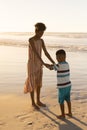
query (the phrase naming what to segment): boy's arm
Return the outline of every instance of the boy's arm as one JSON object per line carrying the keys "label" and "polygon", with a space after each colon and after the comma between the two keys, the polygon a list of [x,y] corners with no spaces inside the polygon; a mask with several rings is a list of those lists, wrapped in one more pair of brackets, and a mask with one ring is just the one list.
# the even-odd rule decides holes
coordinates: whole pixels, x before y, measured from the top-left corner
{"label": "boy's arm", "polygon": [[54,64],[50,65],[51,64],[45,64],[45,65],[48,69],[58,71],[58,65]]}
{"label": "boy's arm", "polygon": [[45,63],[45,65],[48,69],[53,70],[53,65],[54,67],[53,63],[52,65]]}
{"label": "boy's arm", "polygon": [[54,64],[53,67],[54,70],[57,71],[58,71],[58,67],[59,65],[58,64]]}

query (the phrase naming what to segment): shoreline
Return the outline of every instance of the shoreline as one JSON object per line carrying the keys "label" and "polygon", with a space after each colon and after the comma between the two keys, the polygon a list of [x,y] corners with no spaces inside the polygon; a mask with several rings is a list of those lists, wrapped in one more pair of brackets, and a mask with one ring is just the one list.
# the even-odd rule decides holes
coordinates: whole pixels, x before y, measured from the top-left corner
{"label": "shoreline", "polygon": [[[0,93],[10,92],[11,93],[23,93],[23,88],[25,81],[27,77],[27,61],[28,49],[26,48],[14,47],[10,47],[5,46],[1,47],[0,48],[0,61],[1,59],[0,66],[0,74],[3,76],[0,76]],[[67,61],[69,62],[70,66],[71,76],[70,76],[71,78],[73,89],[86,89],[87,79],[87,72],[86,74],[87,66],[87,62],[85,62],[85,57],[87,57],[87,53],[85,52],[67,52]],[[43,70],[43,88],[42,86],[43,92],[47,87],[50,88],[50,86],[56,88],[57,79],[56,78],[56,73],[55,71],[51,71],[44,67]],[[56,50],[51,49],[53,50],[48,49],[48,51],[51,55],[54,60],[56,61],[55,54]],[[46,58],[44,54],[42,54],[42,58],[43,58],[45,62],[50,64],[49,60]],[[80,80],[80,84],[79,82]]]}

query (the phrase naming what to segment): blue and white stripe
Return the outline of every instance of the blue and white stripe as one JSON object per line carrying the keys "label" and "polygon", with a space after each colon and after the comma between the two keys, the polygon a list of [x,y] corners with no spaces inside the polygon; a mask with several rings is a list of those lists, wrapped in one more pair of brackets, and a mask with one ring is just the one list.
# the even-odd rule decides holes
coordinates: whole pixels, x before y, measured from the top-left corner
{"label": "blue and white stripe", "polygon": [[69,65],[67,62],[62,62],[57,65],[54,65],[53,69],[54,67],[54,70],[58,71],[57,72],[57,84],[58,88],[64,88],[70,86],[71,86],[70,78],[70,74]]}

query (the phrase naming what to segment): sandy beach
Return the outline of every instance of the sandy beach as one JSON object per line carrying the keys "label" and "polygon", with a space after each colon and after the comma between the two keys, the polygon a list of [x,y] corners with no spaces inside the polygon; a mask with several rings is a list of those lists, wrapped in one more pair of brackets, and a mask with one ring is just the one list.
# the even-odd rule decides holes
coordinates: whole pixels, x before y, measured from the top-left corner
{"label": "sandy beach", "polygon": [[[43,92],[41,98],[43,102],[47,104],[47,107],[45,108],[40,108],[40,110],[39,111],[33,110],[31,106],[30,101],[29,95],[21,95],[23,96],[14,95],[8,94],[10,95],[0,95],[0,130],[50,130],[48,129],[57,130],[86,130],[87,128],[87,91],[81,92],[81,90],[78,92],[72,92],[72,109],[73,117],[71,118],[67,116],[66,115],[66,119],[62,120],[55,118],[57,117],[55,116],[60,114],[59,104],[57,102],[57,94],[55,90],[51,88],[51,90],[47,90],[44,94]],[[67,113],[67,109],[66,107],[66,111]],[[77,95],[79,96],[76,96]]]}
{"label": "sandy beach", "polygon": [[[55,130],[86,130],[87,128],[87,85],[87,62],[85,62],[85,58],[87,57],[87,53],[85,52],[67,52],[67,60],[70,64],[71,72],[72,90],[71,93],[72,109],[73,117],[71,118],[67,116],[66,115],[66,119],[62,120],[56,118],[56,115],[60,115],[60,110],[59,105],[57,99],[56,78],[56,72],[43,68],[44,73],[43,74],[43,85],[41,95],[41,100],[48,106],[45,108],[40,107],[40,111],[33,110],[31,106],[30,98],[29,94],[24,94],[23,91],[23,87],[25,79],[27,74],[26,70],[27,58],[27,48],[16,47],[4,46],[0,46],[0,61],[1,59],[0,68],[0,75],[1,73],[0,80],[0,130],[50,130],[48,129]],[[48,48],[49,53],[51,54],[54,59],[55,57],[55,51],[57,51],[53,49],[49,50]],[[47,63],[48,61],[49,60],[45,59]],[[66,108],[66,114],[67,112],[67,106]],[[44,54],[43,57],[44,59]],[[66,102],[65,105],[66,107]]]}
{"label": "sandy beach", "polygon": [[[87,130],[87,0],[39,0],[0,0],[0,130]],[[65,116],[63,113],[63,104],[60,105],[58,99],[59,99],[58,86],[65,87],[71,84],[71,92],[70,99],[71,103],[64,102]],[[30,77],[28,81],[32,80],[29,87],[32,91],[32,88],[36,88],[42,84],[40,99],[41,102],[39,102],[39,89],[37,89],[37,93],[35,95],[28,93],[24,92],[24,88],[26,80],[29,74],[29,78]],[[42,66],[38,60],[42,57],[41,63],[45,63],[53,65],[48,59],[48,58],[58,64],[58,61],[62,62],[57,71],[46,68],[46,64]],[[61,56],[57,62],[56,52],[61,49],[64,49],[66,53],[66,57]],[[67,94],[66,99],[69,100],[68,88],[60,93],[68,93]],[[38,106],[37,108],[35,105],[37,103],[46,107]],[[69,64],[69,69],[67,64],[64,63],[65,59],[66,58],[66,60]],[[38,70],[42,67],[43,72]],[[34,105],[37,109],[39,107],[39,110],[35,110]],[[62,120],[61,117],[61,109],[62,111]],[[38,81],[42,78],[42,82]],[[70,75],[70,80],[67,79]],[[38,54],[34,55],[34,52]],[[33,102],[35,97],[35,103]],[[62,103],[62,97],[60,103]],[[30,102],[32,98],[32,103]],[[32,76],[35,75],[35,77]]]}

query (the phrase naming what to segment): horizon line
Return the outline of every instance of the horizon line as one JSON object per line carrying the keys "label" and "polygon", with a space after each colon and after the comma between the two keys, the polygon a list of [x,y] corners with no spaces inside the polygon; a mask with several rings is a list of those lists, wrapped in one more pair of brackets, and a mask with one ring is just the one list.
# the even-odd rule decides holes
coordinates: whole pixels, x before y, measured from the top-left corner
{"label": "horizon line", "polygon": [[[34,33],[34,32],[22,31],[1,31],[0,33]],[[46,31],[43,33],[87,33],[87,32],[64,32],[66,31],[62,32],[60,32],[54,31],[56,32],[52,31],[48,32],[50,31],[46,32]]]}

